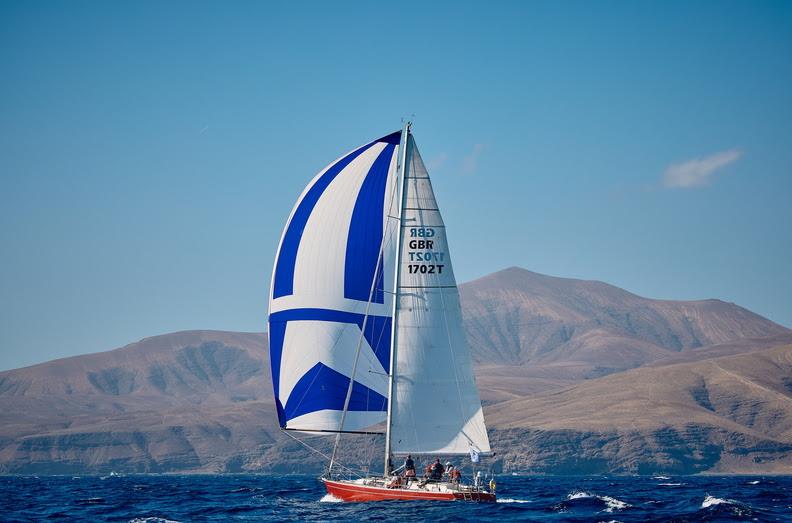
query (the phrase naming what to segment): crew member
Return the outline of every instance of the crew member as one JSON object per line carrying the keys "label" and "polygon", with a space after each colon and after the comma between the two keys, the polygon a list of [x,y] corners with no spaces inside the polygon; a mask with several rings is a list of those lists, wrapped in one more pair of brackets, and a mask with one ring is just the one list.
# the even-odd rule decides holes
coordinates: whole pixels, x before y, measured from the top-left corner
{"label": "crew member", "polygon": [[454,468],[451,472],[450,474],[451,480],[453,483],[459,483],[461,478],[461,472],[458,468]]}
{"label": "crew member", "polygon": [[408,455],[405,461],[404,466],[405,473],[404,475],[408,478],[416,476],[415,464],[411,456],[412,455]]}
{"label": "crew member", "polygon": [[436,458],[431,470],[430,479],[435,480],[433,481],[438,481],[442,480],[442,477],[445,471],[445,469],[441,463],[439,458]]}
{"label": "crew member", "polygon": [[398,488],[401,486],[401,476],[394,474],[391,479],[387,484],[387,488],[391,489]]}

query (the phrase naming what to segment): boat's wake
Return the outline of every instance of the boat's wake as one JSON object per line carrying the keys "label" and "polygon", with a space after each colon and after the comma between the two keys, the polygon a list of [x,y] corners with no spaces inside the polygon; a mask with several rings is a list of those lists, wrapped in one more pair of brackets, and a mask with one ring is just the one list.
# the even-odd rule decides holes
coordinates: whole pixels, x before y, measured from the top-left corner
{"label": "boat's wake", "polygon": [[344,501],[330,494],[325,494],[319,501],[319,502],[328,503],[337,503],[342,502]]}
{"label": "boat's wake", "polygon": [[500,498],[495,500],[498,503],[532,503],[532,501],[530,500],[519,499],[507,498]]}

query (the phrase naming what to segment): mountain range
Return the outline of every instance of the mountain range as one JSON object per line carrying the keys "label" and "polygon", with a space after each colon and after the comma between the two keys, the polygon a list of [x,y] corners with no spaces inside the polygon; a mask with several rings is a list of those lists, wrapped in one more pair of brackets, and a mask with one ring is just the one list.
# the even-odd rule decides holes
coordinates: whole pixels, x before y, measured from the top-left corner
{"label": "mountain range", "polygon": [[[717,300],[677,301],[646,299],[602,282],[557,278],[512,267],[460,286],[465,327],[473,350],[477,378],[499,470],[547,473],[597,473],[792,472],[792,331],[732,303]],[[187,331],[151,337],[115,350],[62,359],[0,373],[0,473],[163,472],[317,472],[325,460],[278,430],[272,397],[266,334],[213,331]],[[377,443],[346,437],[343,450],[373,464],[379,463]],[[310,446],[326,451],[328,438],[308,438]]]}

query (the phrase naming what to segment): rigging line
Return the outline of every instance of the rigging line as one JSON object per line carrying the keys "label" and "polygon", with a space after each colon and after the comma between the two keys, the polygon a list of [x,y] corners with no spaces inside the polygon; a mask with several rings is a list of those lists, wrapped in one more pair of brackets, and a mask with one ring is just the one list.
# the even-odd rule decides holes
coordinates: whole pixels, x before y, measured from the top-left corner
{"label": "rigging line", "polygon": [[[336,436],[328,469],[328,476],[331,474],[344,426],[353,389],[355,375],[356,373],[363,341],[369,316],[370,308],[373,299],[377,281],[382,266],[387,235],[384,230],[378,255],[377,262],[371,284],[370,289],[369,298],[366,304],[365,312],[357,345],[351,374],[340,421],[339,432]],[[389,212],[392,208],[394,195],[395,191],[391,190],[391,201],[389,205]],[[383,272],[383,283],[384,281],[384,270]]]}
{"label": "rigging line", "polygon": [[[330,459],[329,456],[308,444],[291,434],[287,430],[281,429],[281,431],[292,439],[305,447],[311,451],[325,458],[326,459]],[[348,472],[360,476],[359,472],[352,469],[339,464],[338,467],[346,470]]]}

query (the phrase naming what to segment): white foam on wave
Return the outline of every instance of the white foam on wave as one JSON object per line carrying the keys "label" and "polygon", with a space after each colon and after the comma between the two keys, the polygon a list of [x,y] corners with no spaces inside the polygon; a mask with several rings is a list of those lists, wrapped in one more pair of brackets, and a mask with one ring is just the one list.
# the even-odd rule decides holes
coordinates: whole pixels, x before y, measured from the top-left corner
{"label": "white foam on wave", "polygon": [[615,510],[620,510],[632,506],[629,504],[616,498],[609,496],[597,496],[584,491],[575,491],[567,495],[568,500],[595,498],[605,503],[606,507],[603,512],[611,513]]}
{"label": "white foam on wave", "polygon": [[659,483],[658,486],[680,486],[683,484],[681,483]]}
{"label": "white foam on wave", "polygon": [[733,500],[718,498],[707,494],[702,503],[701,508],[706,508],[717,505],[722,504],[733,504],[736,502]]}
{"label": "white foam on wave", "polygon": [[662,480],[667,480],[671,479],[670,477],[662,475],[656,475],[658,476],[653,476],[653,479]]}
{"label": "white foam on wave", "polygon": [[534,501],[528,500],[509,498],[499,498],[495,500],[498,503],[531,503]]}
{"label": "white foam on wave", "polygon": [[751,485],[755,485],[760,483],[760,481],[758,480],[752,480],[754,481],[749,481],[748,484]]}
{"label": "white foam on wave", "polygon": [[336,503],[344,501],[330,494],[326,494],[318,501],[326,503]]}
{"label": "white foam on wave", "polygon": [[181,523],[174,520],[170,520],[165,518],[155,517],[145,517],[141,518],[135,518],[129,521],[129,523]]}
{"label": "white foam on wave", "polygon": [[602,496],[598,498],[606,503],[607,507],[604,511],[609,513],[615,510],[621,510],[630,506],[629,504],[621,500],[608,496]]}

